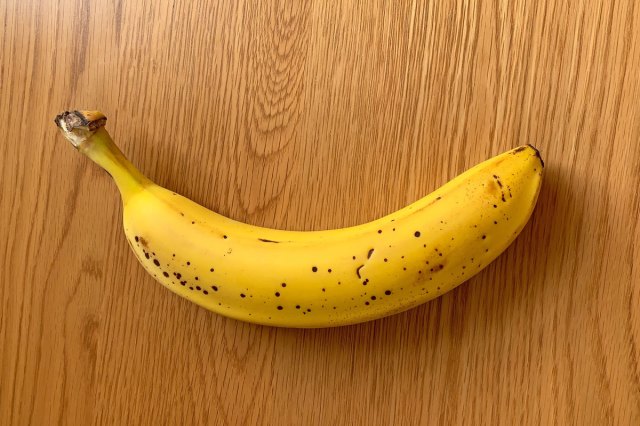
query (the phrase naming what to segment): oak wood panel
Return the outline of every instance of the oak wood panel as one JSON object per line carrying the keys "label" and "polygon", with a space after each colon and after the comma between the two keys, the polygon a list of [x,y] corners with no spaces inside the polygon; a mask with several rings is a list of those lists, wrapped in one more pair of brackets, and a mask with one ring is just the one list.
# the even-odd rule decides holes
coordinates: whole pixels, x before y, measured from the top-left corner
{"label": "oak wood panel", "polygon": [[[0,151],[2,159],[0,193],[0,424],[373,424],[640,425],[640,101],[640,8],[633,0],[449,1],[173,1],[5,0],[0,3]],[[542,150],[547,167],[544,185],[533,219],[513,245],[495,262],[465,285],[417,309],[375,322],[327,330],[287,330],[250,325],[216,316],[162,289],[138,265],[123,236],[118,194],[108,176],[62,141],[51,120],[61,110],[80,107],[102,109],[109,117],[108,128],[128,156],[152,179],[230,217],[259,225],[302,230],[348,226],[373,219],[414,201],[472,165],[511,147],[530,142]]]}

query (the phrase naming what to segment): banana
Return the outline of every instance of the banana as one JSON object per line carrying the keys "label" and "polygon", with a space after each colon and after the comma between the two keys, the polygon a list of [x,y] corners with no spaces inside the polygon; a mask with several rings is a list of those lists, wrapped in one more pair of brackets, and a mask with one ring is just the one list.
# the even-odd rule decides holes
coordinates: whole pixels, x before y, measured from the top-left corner
{"label": "banana", "polygon": [[58,115],[55,121],[63,134],[77,149],[103,168],[113,177],[122,197],[124,230],[130,246],[144,268],[167,289],[213,312],[239,320],[271,326],[306,328],[339,326],[372,320],[410,309],[447,292],[477,274],[509,246],[526,224],[534,209],[542,182],[544,164],[538,151],[531,145],[521,146],[478,164],[425,197],[402,209],[366,224],[340,229],[305,232],[279,230],[249,225],[224,217],[178,194],[154,184],[127,160],[104,128],[106,117],[98,111],[72,111]]}

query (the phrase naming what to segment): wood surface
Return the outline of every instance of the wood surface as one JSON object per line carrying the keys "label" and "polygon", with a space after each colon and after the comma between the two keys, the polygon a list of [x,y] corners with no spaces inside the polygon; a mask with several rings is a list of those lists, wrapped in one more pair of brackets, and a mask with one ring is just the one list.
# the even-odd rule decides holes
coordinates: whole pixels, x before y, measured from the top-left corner
{"label": "wood surface", "polygon": [[[640,425],[640,5],[633,0],[355,1],[175,1],[3,0],[0,4],[0,418],[1,425],[103,424],[433,425]],[[259,225],[300,230],[323,229],[363,223],[407,205],[481,160],[527,142],[539,147],[547,165],[544,185],[532,219],[514,245],[478,276],[441,298],[400,315],[356,326],[306,331],[255,326],[219,317],[175,296],[153,281],[136,261],[122,233],[119,195],[108,175],[74,150],[58,133],[52,121],[57,112],[77,108],[98,108],[109,116],[108,129],[132,161],[153,180],[229,217]]]}

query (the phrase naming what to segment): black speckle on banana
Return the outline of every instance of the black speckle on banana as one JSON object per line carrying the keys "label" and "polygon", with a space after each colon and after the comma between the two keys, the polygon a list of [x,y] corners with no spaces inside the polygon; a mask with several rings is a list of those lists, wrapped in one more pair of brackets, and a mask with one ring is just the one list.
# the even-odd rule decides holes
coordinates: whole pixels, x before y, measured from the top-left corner
{"label": "black speckle on banana", "polygon": [[348,228],[322,231],[298,232],[257,227],[226,218],[152,182],[144,176],[123,156],[104,128],[106,116],[96,111],[72,111],[56,116],[56,124],[76,148],[106,170],[114,179],[121,193],[124,207],[123,219],[126,236],[137,258],[150,275],[171,291],[213,312],[244,321],[281,327],[331,327],[368,321],[404,311],[446,293],[479,272],[507,248],[527,223],[536,203],[542,180],[544,166],[538,151],[530,145],[519,147],[492,158],[470,169],[427,196],[400,210],[372,222]]}

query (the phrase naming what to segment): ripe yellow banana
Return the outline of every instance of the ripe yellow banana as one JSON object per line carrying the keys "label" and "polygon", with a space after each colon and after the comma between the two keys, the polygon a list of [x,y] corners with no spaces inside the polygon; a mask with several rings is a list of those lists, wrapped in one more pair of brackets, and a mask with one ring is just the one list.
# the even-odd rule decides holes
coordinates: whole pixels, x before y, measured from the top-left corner
{"label": "ripe yellow banana", "polygon": [[538,151],[530,145],[519,147],[492,158],[468,170],[429,195],[398,211],[363,225],[334,230],[299,232],[263,228],[235,221],[213,212],[186,198],[153,183],[135,168],[115,145],[104,127],[107,118],[98,111],[72,111],[57,116],[55,122],[76,148],[106,170],[114,179],[122,196],[124,232],[139,261],[150,274],[171,291],[212,311],[236,319],[273,326],[296,327],[327,327],[363,322],[406,310],[443,294],[475,275],[506,249],[524,227],[534,208],[542,181],[543,163]]}

